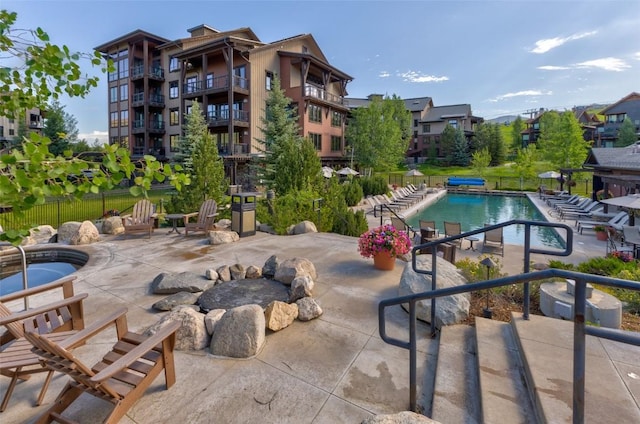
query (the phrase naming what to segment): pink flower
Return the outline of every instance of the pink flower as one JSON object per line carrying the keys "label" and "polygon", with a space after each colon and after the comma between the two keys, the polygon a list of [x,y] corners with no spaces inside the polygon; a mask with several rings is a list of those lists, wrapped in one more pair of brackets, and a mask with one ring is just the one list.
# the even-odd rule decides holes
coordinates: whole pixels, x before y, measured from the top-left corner
{"label": "pink flower", "polygon": [[378,253],[385,251],[389,252],[392,256],[396,256],[408,253],[411,248],[411,241],[408,235],[405,231],[398,230],[393,226],[388,224],[369,230],[361,235],[358,242],[358,249],[361,255],[367,258],[372,257]]}

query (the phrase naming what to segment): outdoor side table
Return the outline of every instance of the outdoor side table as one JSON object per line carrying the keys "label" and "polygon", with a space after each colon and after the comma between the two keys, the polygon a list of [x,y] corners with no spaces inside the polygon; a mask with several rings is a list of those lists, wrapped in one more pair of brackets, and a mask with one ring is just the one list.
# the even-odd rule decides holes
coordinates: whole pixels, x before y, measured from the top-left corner
{"label": "outdoor side table", "polygon": [[470,242],[470,246],[465,250],[470,250],[474,251],[476,250],[474,247],[474,242],[479,241],[479,238],[474,236],[469,236],[464,238]]}
{"label": "outdoor side table", "polygon": [[184,215],[185,214],[168,214],[164,217],[172,221],[172,229],[166,234],[170,234],[174,232],[178,234],[181,234],[177,227],[177,222],[179,219],[183,219]]}

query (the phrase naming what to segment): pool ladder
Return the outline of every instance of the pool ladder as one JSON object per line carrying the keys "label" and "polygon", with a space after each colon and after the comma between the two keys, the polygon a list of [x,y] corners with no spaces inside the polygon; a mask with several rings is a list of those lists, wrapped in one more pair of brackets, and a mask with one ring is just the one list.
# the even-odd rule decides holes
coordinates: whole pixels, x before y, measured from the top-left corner
{"label": "pool ladder", "polygon": [[[23,289],[26,290],[28,289],[27,265],[26,254],[22,246],[13,246],[19,251],[21,255],[22,267],[22,271]],[[28,296],[24,296],[24,305],[26,311],[29,305],[29,300]]]}

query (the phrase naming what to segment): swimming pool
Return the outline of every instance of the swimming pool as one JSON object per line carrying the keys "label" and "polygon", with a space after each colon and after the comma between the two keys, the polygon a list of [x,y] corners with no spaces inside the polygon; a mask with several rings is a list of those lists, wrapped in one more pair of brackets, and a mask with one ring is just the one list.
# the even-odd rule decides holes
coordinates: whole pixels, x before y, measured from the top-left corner
{"label": "swimming pool", "polygon": [[[418,229],[420,219],[435,221],[440,233],[444,233],[444,221],[461,223],[462,231],[465,232],[481,228],[486,224],[494,224],[516,219],[547,221],[530,200],[526,197],[448,193],[437,202],[420,212],[406,219],[407,223]],[[553,228],[531,226],[531,246],[541,248],[551,248],[564,249],[564,241]],[[525,227],[521,225],[504,226],[504,240],[506,244],[523,245]]]}

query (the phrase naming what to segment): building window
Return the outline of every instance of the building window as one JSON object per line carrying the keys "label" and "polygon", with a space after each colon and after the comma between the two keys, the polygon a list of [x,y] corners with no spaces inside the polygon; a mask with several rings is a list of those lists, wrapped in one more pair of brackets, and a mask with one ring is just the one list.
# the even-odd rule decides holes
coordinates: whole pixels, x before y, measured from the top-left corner
{"label": "building window", "polygon": [[180,68],[178,59],[174,57],[171,57],[170,60],[169,67],[169,71],[171,72],[178,71]]}
{"label": "building window", "polygon": [[209,120],[213,120],[217,119],[216,112],[216,105],[210,104],[208,106],[207,104],[206,119]]}
{"label": "building window", "polygon": [[214,86],[214,74],[212,73],[208,73],[206,76],[206,88],[209,89],[213,88]]}
{"label": "building window", "polygon": [[423,124],[423,133],[430,133],[431,129],[430,128],[430,124]]}
{"label": "building window", "polygon": [[452,119],[448,121],[448,124],[455,129],[457,129],[458,125],[458,121],[454,119]]}
{"label": "building window", "polygon": [[320,134],[313,133],[309,133],[309,138],[312,142],[316,150],[320,151],[322,147],[322,135]]}
{"label": "building window", "polygon": [[179,109],[177,108],[174,108],[170,109],[170,125],[179,125]]}
{"label": "building window", "polygon": [[118,91],[117,87],[113,86],[115,87],[110,87],[109,94],[109,99],[110,103],[112,103],[117,102],[118,98]]}
{"label": "building window", "polygon": [[4,126],[0,126],[0,137],[4,137]]}
{"label": "building window", "polygon": [[124,85],[120,85],[120,101],[128,100],[128,84],[122,84]]}
{"label": "building window", "polygon": [[120,125],[121,127],[125,127],[128,126],[128,110],[122,110],[120,113]]}
{"label": "building window", "polygon": [[179,135],[170,135],[169,139],[170,149],[171,152],[177,152],[178,150],[179,139],[180,139]]}
{"label": "building window", "polygon": [[192,105],[187,105],[185,109],[186,109],[186,114],[189,115],[191,114],[192,110]]}
{"label": "building window", "polygon": [[334,152],[338,152],[342,150],[342,137],[333,135],[331,137],[331,151]]}
{"label": "building window", "polygon": [[186,93],[192,93],[196,91],[197,85],[197,77],[195,76],[191,76],[193,77],[189,77],[186,79],[185,90]]}
{"label": "building window", "polygon": [[416,119],[414,119],[414,125],[412,126],[417,127],[418,125],[418,120]]}
{"label": "building window", "polygon": [[110,115],[110,126],[111,128],[115,128],[118,127],[118,112],[111,112]]}
{"label": "building window", "polygon": [[178,87],[178,81],[171,81],[169,84],[169,97],[172,99],[178,98],[179,94]]}
{"label": "building window", "polygon": [[274,75],[273,72],[267,71],[266,70],[265,85],[266,90],[271,91],[272,89]]}
{"label": "building window", "polygon": [[129,62],[128,57],[124,57],[118,61],[118,73],[119,79],[124,79],[129,77]]}
{"label": "building window", "polygon": [[10,128],[9,131],[9,136],[14,136],[15,134],[15,130],[12,128]]}
{"label": "building window", "polygon": [[309,106],[309,120],[310,122],[314,122],[321,123],[322,121],[322,108],[319,106],[312,104],[310,105]]}
{"label": "building window", "polygon": [[233,69],[234,79],[234,86],[244,89],[248,89],[248,84],[246,74],[246,66],[242,65],[243,66],[236,67]]}
{"label": "building window", "polygon": [[113,145],[117,145],[118,143],[118,137],[111,137],[110,140],[110,144]]}
{"label": "building window", "polygon": [[342,115],[340,112],[334,111],[333,110],[332,116],[331,125],[335,127],[340,127],[342,124]]}

